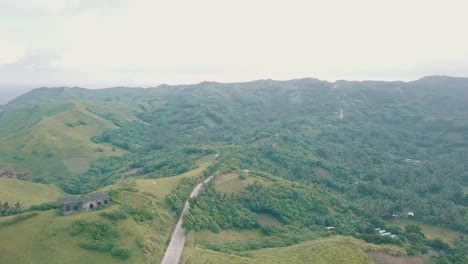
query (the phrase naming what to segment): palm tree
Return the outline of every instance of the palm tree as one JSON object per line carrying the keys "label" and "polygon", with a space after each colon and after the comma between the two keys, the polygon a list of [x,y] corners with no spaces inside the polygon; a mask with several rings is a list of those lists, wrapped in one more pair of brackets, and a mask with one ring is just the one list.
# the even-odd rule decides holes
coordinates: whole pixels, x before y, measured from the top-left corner
{"label": "palm tree", "polygon": [[0,215],[6,216],[7,215],[8,215],[10,208],[9,204],[7,201],[2,204],[0,204],[1,206],[0,211]]}
{"label": "palm tree", "polygon": [[16,202],[13,208],[14,208],[14,212],[13,210],[12,214],[19,214],[21,210],[21,204],[18,200],[17,204]]}

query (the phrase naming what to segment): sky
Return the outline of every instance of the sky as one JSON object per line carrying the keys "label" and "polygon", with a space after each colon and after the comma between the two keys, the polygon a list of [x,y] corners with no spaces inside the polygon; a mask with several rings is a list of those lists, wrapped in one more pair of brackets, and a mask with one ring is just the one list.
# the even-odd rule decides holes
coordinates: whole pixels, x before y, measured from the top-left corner
{"label": "sky", "polygon": [[16,91],[44,86],[77,86],[91,88],[118,86],[156,86],[163,83],[170,84],[197,83],[203,81],[235,82],[262,79],[288,79],[310,77],[331,81],[339,79],[358,80],[413,80],[429,75],[468,76],[468,15],[468,1],[464,0],[387,0],[322,0],[290,0],[286,1],[266,0],[171,0],[0,0],[0,102],[6,98],[6,91]]}

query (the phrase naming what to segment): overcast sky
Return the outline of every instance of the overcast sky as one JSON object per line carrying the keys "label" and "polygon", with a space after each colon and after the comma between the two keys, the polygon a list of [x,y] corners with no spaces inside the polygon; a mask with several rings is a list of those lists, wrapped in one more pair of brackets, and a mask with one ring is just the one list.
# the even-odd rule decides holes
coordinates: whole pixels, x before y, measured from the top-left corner
{"label": "overcast sky", "polygon": [[200,82],[206,80],[225,82],[246,81],[257,79],[285,79],[314,77],[325,80],[347,79],[412,80],[428,75],[468,76],[468,1],[396,0],[341,0],[305,1],[245,0],[191,0],[185,1],[131,0],[0,0],[0,89],[20,87],[59,86],[105,87],[121,85],[126,86],[154,86],[162,83],[175,84]]}

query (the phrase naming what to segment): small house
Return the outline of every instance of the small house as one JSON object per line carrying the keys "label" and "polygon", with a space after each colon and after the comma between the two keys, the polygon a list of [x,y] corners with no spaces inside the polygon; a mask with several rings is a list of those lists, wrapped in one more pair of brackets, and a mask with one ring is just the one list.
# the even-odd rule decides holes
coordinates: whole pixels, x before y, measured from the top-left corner
{"label": "small house", "polygon": [[82,212],[95,209],[100,207],[110,205],[110,196],[106,193],[95,193],[89,195],[85,197],[75,198],[70,198],[63,200],[61,204],[62,206],[61,211],[63,216],[71,213]]}

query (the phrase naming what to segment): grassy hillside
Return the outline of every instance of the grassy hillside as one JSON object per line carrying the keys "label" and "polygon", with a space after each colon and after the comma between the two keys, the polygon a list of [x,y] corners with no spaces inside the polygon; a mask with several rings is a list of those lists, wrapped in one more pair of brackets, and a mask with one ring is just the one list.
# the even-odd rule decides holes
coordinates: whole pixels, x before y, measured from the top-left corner
{"label": "grassy hillside", "polygon": [[394,250],[394,253],[403,253],[396,248],[392,248],[378,247],[366,244],[365,242],[348,237],[332,237],[328,238],[314,240],[287,247],[266,249],[243,252],[241,256],[208,250],[191,245],[184,251],[182,263],[253,263],[257,264],[264,263],[321,263],[325,264],[332,263],[374,263],[371,258],[366,255],[365,251],[384,251]]}
{"label": "grassy hillside", "polygon": [[179,175],[171,177],[167,177],[156,179],[136,179],[135,182],[137,187],[141,192],[150,194],[161,199],[165,197],[176,189],[180,185],[181,180],[193,178],[201,175],[205,171],[207,170],[210,165],[212,165],[215,160],[215,156],[211,155],[203,159],[197,164],[197,168]]}
{"label": "grassy hillside", "polygon": [[[178,184],[168,183],[168,179],[177,181],[198,176],[213,162],[213,157],[200,163],[199,167],[187,173],[168,178],[145,180],[126,179],[113,186],[106,187],[103,191],[109,191],[113,194],[112,205],[104,209],[90,212],[59,216],[56,210],[41,212],[37,215],[16,223],[5,225],[5,223],[18,216],[0,217],[0,263],[61,263],[65,262],[70,263],[156,263],[160,261],[170,235],[171,230],[176,221],[176,216],[167,206],[164,200],[165,195],[175,190]],[[88,240],[83,234],[73,235],[73,226],[75,222],[80,220],[95,224],[99,223],[117,228],[119,235],[115,246],[127,249],[130,255],[128,259],[122,259],[109,253],[86,249],[80,246]],[[137,214],[130,213],[125,219],[113,219],[102,214],[114,215],[128,206],[139,213]],[[140,218],[146,214],[151,215],[151,218]]]}
{"label": "grassy hillside", "polygon": [[0,178],[0,201],[4,202],[7,201],[11,204],[18,202],[22,204],[23,208],[26,208],[30,206],[49,202],[53,202],[64,196],[64,192],[55,186],[51,185],[34,183],[15,179]]}
{"label": "grassy hillside", "polygon": [[32,171],[32,180],[54,182],[61,178],[66,178],[88,169],[90,162],[101,157],[122,155],[123,151],[119,148],[104,144],[97,144],[91,141],[92,137],[100,134],[107,129],[114,129],[118,127],[111,120],[107,120],[97,114],[106,112],[113,113],[114,120],[132,121],[131,117],[121,112],[121,108],[95,104],[91,102],[81,102],[40,105],[29,107],[13,109],[6,112],[0,117],[0,152],[2,156],[0,163],[0,168],[13,168],[17,170],[23,170]]}
{"label": "grassy hillside", "polygon": [[99,217],[99,212],[92,212],[84,214],[78,214],[67,217],[58,216],[55,211],[48,211],[31,218],[15,224],[0,228],[2,235],[0,239],[0,259],[2,263],[63,263],[64,260],[69,263],[123,263],[111,256],[83,249],[79,246],[80,240],[70,235],[71,226],[73,221],[81,219],[91,220]]}

